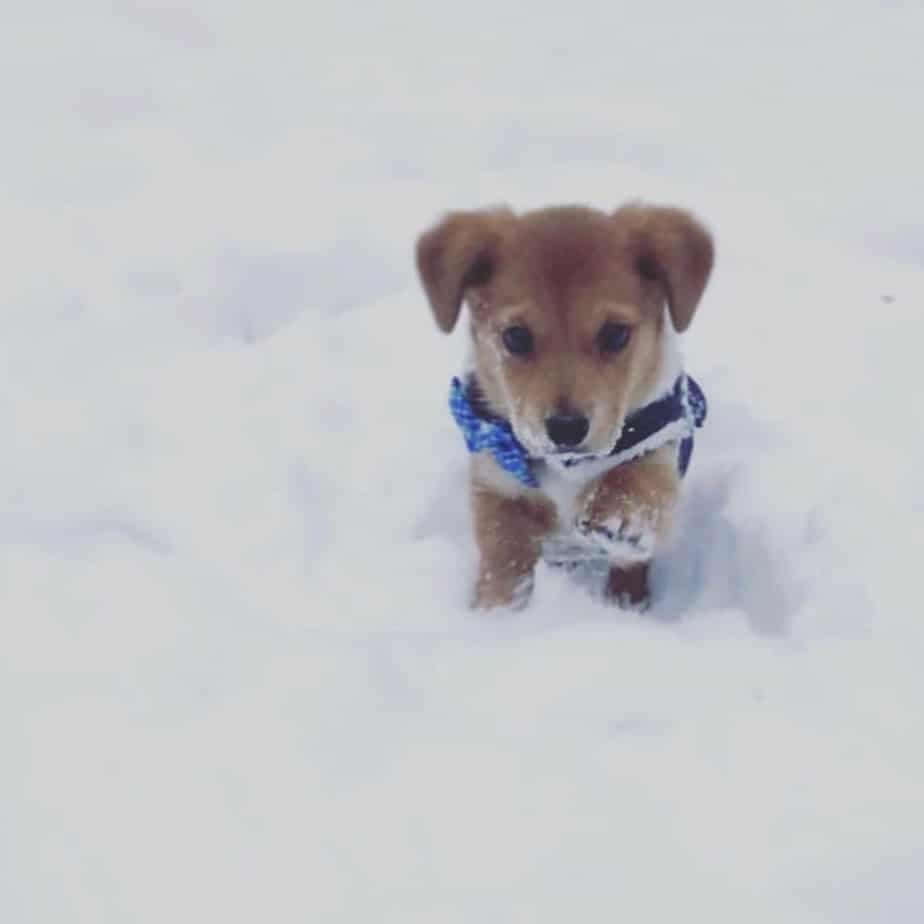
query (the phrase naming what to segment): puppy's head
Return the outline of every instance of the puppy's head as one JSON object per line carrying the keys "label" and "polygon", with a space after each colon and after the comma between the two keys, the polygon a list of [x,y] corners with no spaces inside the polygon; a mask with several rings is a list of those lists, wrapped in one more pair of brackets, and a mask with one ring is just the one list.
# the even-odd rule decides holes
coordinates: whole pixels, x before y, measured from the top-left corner
{"label": "puppy's head", "polygon": [[691,215],[676,209],[630,205],[610,214],[577,207],[552,208],[519,215],[505,209],[452,213],[417,240],[417,267],[438,326],[447,333],[454,329],[464,301],[469,308],[476,371],[480,385],[491,407],[509,419],[519,440],[536,457],[560,453],[607,453],[617,443],[627,413],[642,403],[657,381],[668,314],[678,332],[689,326],[712,269],[713,249],[710,235]]}

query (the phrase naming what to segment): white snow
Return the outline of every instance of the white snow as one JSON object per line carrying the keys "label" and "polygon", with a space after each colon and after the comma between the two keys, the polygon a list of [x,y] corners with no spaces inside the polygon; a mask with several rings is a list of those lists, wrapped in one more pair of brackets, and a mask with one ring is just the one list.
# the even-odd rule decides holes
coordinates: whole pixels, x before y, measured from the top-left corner
{"label": "white snow", "polygon": [[[348,4],[156,0],[43,0],[5,10],[0,38],[2,269],[0,273],[0,730],[0,920],[7,924],[197,921],[451,922],[576,921],[920,922],[924,917],[924,610],[921,602],[924,499],[924,170],[920,107],[924,5],[908,2],[562,4],[542,2]],[[475,559],[467,519],[464,448],[444,405],[449,379],[464,363],[464,336],[438,336],[413,275],[412,239],[444,209],[507,202],[518,208],[577,201],[607,207],[638,197],[692,207],[716,230],[719,268],[683,349],[712,406],[696,445],[678,539],[656,571],[657,604],[645,616],[604,608],[551,569],[540,572],[533,606],[502,618],[476,617],[465,608]]]}

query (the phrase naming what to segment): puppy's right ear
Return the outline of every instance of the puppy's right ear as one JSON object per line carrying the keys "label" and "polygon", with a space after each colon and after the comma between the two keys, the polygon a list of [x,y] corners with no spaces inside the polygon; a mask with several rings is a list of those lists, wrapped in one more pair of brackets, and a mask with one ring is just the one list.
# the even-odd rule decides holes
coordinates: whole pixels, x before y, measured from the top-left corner
{"label": "puppy's right ear", "polygon": [[416,260],[418,272],[439,329],[447,333],[452,331],[457,321],[465,293],[468,288],[486,284],[494,273],[500,236],[500,222],[508,212],[499,210],[488,212],[462,212],[450,213],[437,225],[419,237],[416,247]]}

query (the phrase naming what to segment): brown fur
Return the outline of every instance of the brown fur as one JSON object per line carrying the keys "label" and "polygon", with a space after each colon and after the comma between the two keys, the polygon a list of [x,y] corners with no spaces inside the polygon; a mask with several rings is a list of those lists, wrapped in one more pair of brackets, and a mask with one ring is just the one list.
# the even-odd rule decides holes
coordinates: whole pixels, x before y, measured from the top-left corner
{"label": "brown fur", "polygon": [[665,539],[670,531],[672,509],[680,484],[674,453],[670,448],[664,447],[637,460],[615,467],[591,482],[585,491],[580,516],[592,523],[604,523],[611,519],[626,522],[639,519],[646,519],[660,540]]}
{"label": "brown fur", "polygon": [[[557,413],[580,413],[590,420],[590,429],[581,451],[605,453],[613,446],[627,414],[642,403],[657,382],[664,345],[665,304],[677,331],[688,328],[711,271],[713,251],[710,235],[688,214],[676,209],[628,205],[611,214],[578,207],[550,208],[518,216],[506,209],[453,213],[418,239],[416,264],[438,326],[447,333],[455,327],[463,302],[469,306],[476,375],[489,405],[512,422],[516,434],[532,455],[543,456],[556,450],[545,431],[545,419]],[[519,488],[497,477],[493,460],[478,458],[473,466],[472,491],[476,538],[482,558],[475,602],[484,607],[512,602],[518,587],[527,586],[545,536],[575,526],[561,521],[555,506],[540,490]],[[578,500],[577,520],[600,524],[642,519],[654,524],[659,539],[666,535],[678,486],[674,455],[667,449],[613,469],[588,484]],[[614,594],[637,597],[647,569],[613,560],[615,577],[609,584]],[[602,353],[595,338],[607,320],[631,328],[629,344],[616,355]],[[535,349],[529,357],[513,356],[502,347],[502,332],[513,324],[529,328]],[[620,589],[627,580],[631,593]]]}
{"label": "brown fur", "polygon": [[648,597],[648,580],[649,564],[646,562],[622,568],[611,568],[608,578],[606,591],[608,598],[616,602],[636,606],[645,603]]}
{"label": "brown fur", "polygon": [[513,603],[520,597],[525,598],[531,588],[531,577],[541,550],[541,541],[555,526],[555,512],[552,505],[540,498],[504,496],[481,485],[476,480],[471,491],[474,527],[481,556],[476,591],[476,605],[485,608]]}

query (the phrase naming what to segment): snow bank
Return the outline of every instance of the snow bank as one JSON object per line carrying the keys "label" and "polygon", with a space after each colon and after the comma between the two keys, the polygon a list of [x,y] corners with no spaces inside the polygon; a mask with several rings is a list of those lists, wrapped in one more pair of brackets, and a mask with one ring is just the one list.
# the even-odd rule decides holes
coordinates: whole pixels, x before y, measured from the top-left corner
{"label": "snow bank", "polygon": [[[50,0],[12,16],[0,38],[7,139],[0,157],[6,250],[0,282],[0,422],[6,437],[0,465],[0,714],[7,744],[0,776],[0,917],[5,921],[558,921],[575,919],[919,922],[924,914],[924,748],[919,548],[924,548],[924,435],[919,356],[924,327],[922,137],[910,130],[919,104],[921,10],[908,4],[803,4],[744,11],[737,5],[661,3],[630,9],[511,3],[454,9],[414,3],[358,11],[290,4],[66,3]],[[411,272],[412,237],[445,207],[507,201],[518,207],[573,200],[606,206],[634,196],[689,205],[715,227],[720,268],[686,344],[689,365],[711,396],[711,420],[698,441],[678,538],[656,573],[657,604],[646,618],[603,608],[545,570],[532,608],[499,620],[472,616],[464,607],[474,563],[464,490],[465,455],[443,403],[464,344],[437,336]]]}

